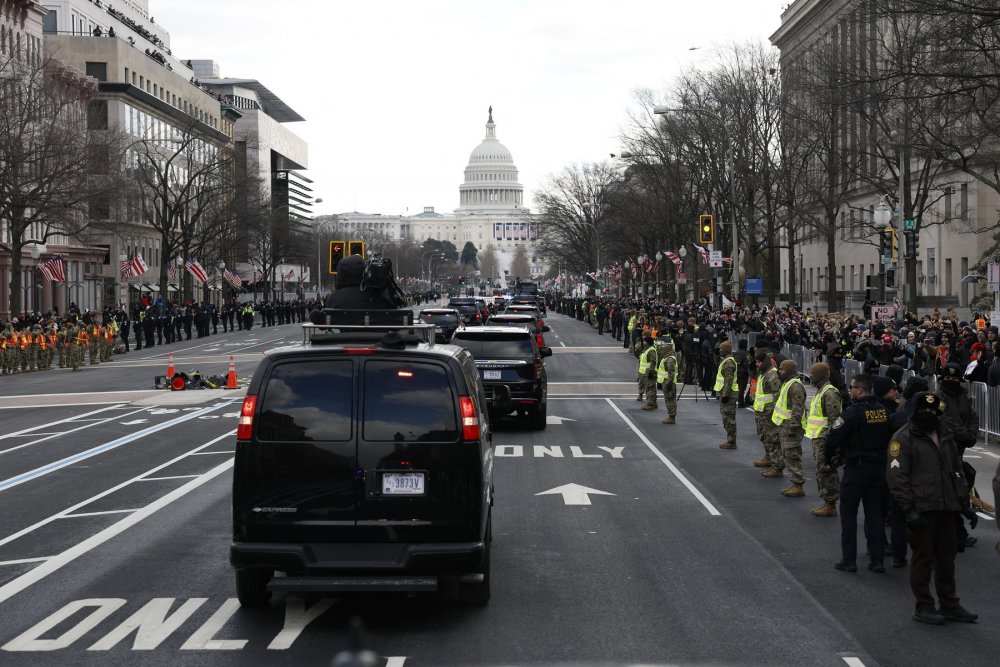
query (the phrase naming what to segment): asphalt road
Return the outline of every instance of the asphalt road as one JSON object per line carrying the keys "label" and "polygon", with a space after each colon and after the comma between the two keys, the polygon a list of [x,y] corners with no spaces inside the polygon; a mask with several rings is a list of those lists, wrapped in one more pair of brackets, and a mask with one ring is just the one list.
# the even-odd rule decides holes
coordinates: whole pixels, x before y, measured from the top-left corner
{"label": "asphalt road", "polygon": [[[255,329],[136,352],[79,373],[55,371],[0,378],[0,621],[0,664],[325,664],[349,642],[349,618],[363,617],[379,667],[441,665],[634,664],[874,665],[997,665],[1000,637],[993,631],[1000,616],[1000,561],[991,547],[998,537],[995,523],[984,521],[976,532],[981,544],[958,556],[958,587],[964,605],[982,616],[979,625],[924,626],[914,623],[906,570],[847,575],[831,568],[839,556],[839,521],[809,516],[817,498],[807,460],[807,498],[787,500],[778,493],[788,481],[766,480],[749,463],[761,453],[753,434],[752,413],[739,411],[739,450],[723,452],[718,404],[684,393],[676,426],[660,424],[665,411],[643,412],[635,398],[635,362],[616,341],[564,316],[549,314],[549,426],[540,433],[513,423],[497,424],[492,601],[486,609],[460,608],[434,597],[383,596],[324,598],[276,597],[267,611],[240,610],[228,561],[232,451],[241,391],[150,392],[173,350],[177,369],[224,375],[233,354],[240,377],[249,377],[265,349],[300,339],[297,326]],[[1000,456],[996,447],[979,447],[970,454],[982,480],[989,480]]]}

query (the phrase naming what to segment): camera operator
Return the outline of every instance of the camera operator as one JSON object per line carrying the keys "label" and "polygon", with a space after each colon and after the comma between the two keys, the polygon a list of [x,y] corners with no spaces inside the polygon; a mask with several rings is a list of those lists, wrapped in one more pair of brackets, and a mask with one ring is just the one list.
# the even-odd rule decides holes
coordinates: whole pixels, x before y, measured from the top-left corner
{"label": "camera operator", "polygon": [[[355,310],[374,310],[393,309],[400,306],[387,296],[383,287],[363,285],[366,277],[366,263],[359,255],[352,255],[339,261],[335,291],[325,298],[325,308]],[[389,277],[391,281],[391,267]],[[392,284],[396,285],[393,279]]]}

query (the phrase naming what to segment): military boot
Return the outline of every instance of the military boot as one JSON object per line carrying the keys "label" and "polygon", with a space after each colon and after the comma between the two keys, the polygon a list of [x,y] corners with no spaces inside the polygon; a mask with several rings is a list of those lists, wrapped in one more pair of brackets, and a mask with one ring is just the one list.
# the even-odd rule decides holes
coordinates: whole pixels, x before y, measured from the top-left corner
{"label": "military boot", "polygon": [[782,478],[784,475],[783,471],[772,467],[760,473],[762,476],[768,478]]}
{"label": "military boot", "polygon": [[654,404],[647,403],[643,405],[641,409],[647,411],[652,410],[656,410],[657,406]]}
{"label": "military boot", "polygon": [[811,510],[811,514],[818,517],[837,517],[837,511],[836,506],[833,502],[825,501],[824,504]]}
{"label": "military boot", "polygon": [[671,415],[663,419],[661,423],[666,424],[674,424],[676,423],[675,418],[675,416]]}
{"label": "military boot", "polygon": [[719,447],[721,449],[737,449],[737,443],[727,441],[720,444]]}
{"label": "military boot", "polygon": [[763,468],[771,468],[772,462],[766,454],[762,459],[756,460],[752,463],[754,467]]}
{"label": "military boot", "polygon": [[797,484],[793,483],[791,486],[785,489],[781,492],[783,496],[790,497],[800,497],[805,496],[805,492],[802,484]]}

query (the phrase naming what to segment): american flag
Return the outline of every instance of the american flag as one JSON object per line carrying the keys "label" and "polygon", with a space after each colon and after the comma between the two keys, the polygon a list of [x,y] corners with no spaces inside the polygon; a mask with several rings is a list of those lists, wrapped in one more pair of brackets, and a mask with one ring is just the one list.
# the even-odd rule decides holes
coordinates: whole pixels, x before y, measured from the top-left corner
{"label": "american flag", "polygon": [[294,270],[290,270],[286,273],[282,274],[282,281],[290,281],[294,279]]}
{"label": "american flag", "polygon": [[57,256],[52,259],[39,265],[39,269],[48,281],[65,282],[66,278],[65,273],[65,263],[61,256]]}
{"label": "american flag", "polygon": [[242,280],[239,275],[237,271],[228,269],[223,271],[223,278],[232,286],[237,289],[242,289]]}
{"label": "american flag", "polygon": [[634,264],[633,264],[631,268],[632,276],[633,279],[636,279],[638,276],[638,262]]}
{"label": "american flag", "polygon": [[177,282],[177,268],[175,264],[171,262],[168,268],[168,278],[170,282]]}
{"label": "american flag", "polygon": [[185,263],[185,269],[189,272],[198,280],[203,284],[207,283],[208,279],[207,273],[197,260],[189,259]]}
{"label": "american flag", "polygon": [[676,254],[669,251],[665,253],[665,254],[668,259],[676,266],[681,266],[682,262],[681,258]]}
{"label": "american flag", "polygon": [[709,260],[709,251],[705,248],[696,244],[693,245],[698,251],[703,263],[708,264]]}
{"label": "american flag", "polygon": [[654,265],[653,261],[644,253],[639,256],[638,260],[642,265],[644,271],[648,273],[653,269]]}
{"label": "american flag", "polygon": [[132,265],[131,260],[125,259],[120,261],[119,265],[120,271],[121,280],[126,280],[133,275],[132,270]]}

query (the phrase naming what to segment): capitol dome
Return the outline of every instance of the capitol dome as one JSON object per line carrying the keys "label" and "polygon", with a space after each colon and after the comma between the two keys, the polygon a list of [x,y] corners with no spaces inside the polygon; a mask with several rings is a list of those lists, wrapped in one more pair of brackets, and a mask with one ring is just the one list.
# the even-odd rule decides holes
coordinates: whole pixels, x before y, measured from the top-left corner
{"label": "capitol dome", "polygon": [[471,153],[468,164],[464,172],[464,182],[460,187],[460,207],[456,212],[467,213],[489,213],[508,212],[523,208],[523,187],[518,181],[518,171],[510,152],[496,137],[492,111],[490,106],[485,138]]}

